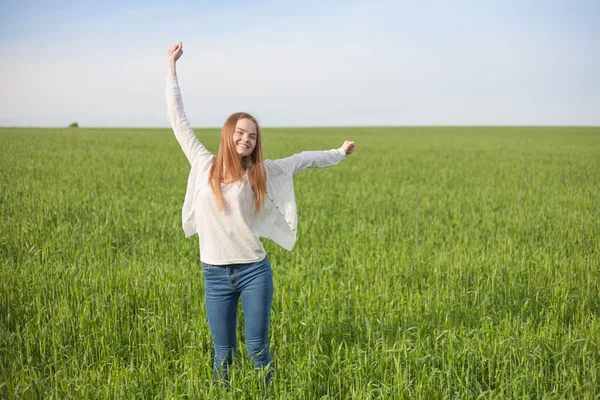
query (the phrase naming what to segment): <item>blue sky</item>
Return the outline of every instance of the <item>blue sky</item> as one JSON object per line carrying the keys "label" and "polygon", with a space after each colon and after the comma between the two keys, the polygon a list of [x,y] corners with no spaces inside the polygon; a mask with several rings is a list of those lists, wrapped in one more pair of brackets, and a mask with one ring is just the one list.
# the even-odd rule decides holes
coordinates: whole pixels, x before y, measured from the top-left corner
{"label": "blue sky", "polygon": [[30,1],[12,2],[0,1],[0,126],[65,126],[76,120],[82,126],[167,127],[164,85],[166,52],[169,45],[183,40],[184,54],[177,67],[187,116],[195,127],[221,126],[228,115],[236,111],[249,111],[265,126],[468,125],[600,125],[600,1],[590,1],[378,1],[260,1],[179,2],[139,1]]}

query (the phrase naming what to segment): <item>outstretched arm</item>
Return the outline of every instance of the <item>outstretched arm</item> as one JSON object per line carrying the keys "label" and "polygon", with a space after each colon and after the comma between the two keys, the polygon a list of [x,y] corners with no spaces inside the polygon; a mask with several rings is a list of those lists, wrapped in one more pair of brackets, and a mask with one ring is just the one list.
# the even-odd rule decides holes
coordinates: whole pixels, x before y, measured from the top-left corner
{"label": "outstretched arm", "polygon": [[344,160],[346,156],[354,153],[355,145],[353,141],[345,141],[340,149],[335,149],[323,151],[305,151],[283,159],[274,160],[274,162],[287,171],[292,175],[294,175],[304,171],[309,168],[322,168],[336,165],[340,162]]}
{"label": "outstretched arm", "polygon": [[213,156],[199,141],[193,131],[184,111],[176,70],[176,63],[183,53],[181,41],[179,44],[173,45],[169,48],[167,60],[166,95],[168,117],[176,138],[189,161],[192,165],[198,162],[209,162]]}

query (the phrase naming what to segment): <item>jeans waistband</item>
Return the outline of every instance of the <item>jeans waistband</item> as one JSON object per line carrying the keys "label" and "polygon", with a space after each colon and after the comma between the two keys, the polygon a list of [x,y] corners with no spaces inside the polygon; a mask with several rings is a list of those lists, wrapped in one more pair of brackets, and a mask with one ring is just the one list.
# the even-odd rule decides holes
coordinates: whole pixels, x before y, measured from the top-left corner
{"label": "jeans waistband", "polygon": [[268,263],[268,256],[266,256],[261,260],[257,261],[248,263],[239,263],[227,264],[219,265],[207,263],[201,261],[202,266],[204,266],[209,269],[214,267],[221,268],[231,268],[233,269],[240,268],[265,262],[266,260]]}

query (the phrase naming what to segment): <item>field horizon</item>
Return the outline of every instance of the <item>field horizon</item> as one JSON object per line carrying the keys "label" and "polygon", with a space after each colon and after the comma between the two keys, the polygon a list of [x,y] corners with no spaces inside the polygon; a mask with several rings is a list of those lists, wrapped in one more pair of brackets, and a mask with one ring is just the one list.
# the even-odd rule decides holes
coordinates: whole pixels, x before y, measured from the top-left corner
{"label": "field horizon", "polygon": [[[334,125],[312,126],[297,126],[293,125],[287,126],[271,126],[261,124],[261,129],[335,129],[339,128],[350,129],[371,128],[375,129],[384,128],[433,128],[437,129],[452,128],[500,128],[504,129],[521,128],[538,128],[542,129],[553,128],[575,128],[598,129],[600,125],[526,125],[480,125],[476,124],[472,125],[467,124],[453,125]],[[74,127],[62,126],[0,126],[0,129],[94,129],[116,129],[120,130],[143,129],[158,129],[171,130],[170,126],[163,126],[82,126]],[[203,126],[199,127],[193,127],[194,130],[213,129],[221,129],[221,126]]]}

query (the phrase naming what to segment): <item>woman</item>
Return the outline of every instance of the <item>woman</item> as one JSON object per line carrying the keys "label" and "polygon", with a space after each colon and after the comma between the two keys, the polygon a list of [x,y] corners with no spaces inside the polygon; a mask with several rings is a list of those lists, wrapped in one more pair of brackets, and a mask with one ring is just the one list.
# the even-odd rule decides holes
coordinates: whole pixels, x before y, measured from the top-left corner
{"label": "woman", "polygon": [[185,115],[177,78],[176,63],[183,53],[181,43],[169,47],[166,84],[166,93],[169,119],[176,137],[191,165],[186,194],[182,212],[183,228],[187,237],[199,233],[201,265],[204,273],[206,310],[214,346],[214,364],[215,376],[227,380],[227,367],[232,361],[236,343],[236,321],[238,302],[241,296],[245,319],[245,329],[248,353],[257,367],[268,368],[267,381],[271,376],[271,357],[269,351],[268,332],[273,290],[271,266],[259,238],[264,237],[271,239],[286,249],[291,251],[296,239],[297,215],[293,189],[292,176],[310,167],[324,167],[336,165],[354,151],[354,143],[346,140],[340,149],[304,152],[284,159],[263,161],[261,145],[261,130],[255,118],[245,113],[235,113],[227,119],[221,132],[219,149],[216,157],[207,150],[196,137]]}

